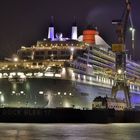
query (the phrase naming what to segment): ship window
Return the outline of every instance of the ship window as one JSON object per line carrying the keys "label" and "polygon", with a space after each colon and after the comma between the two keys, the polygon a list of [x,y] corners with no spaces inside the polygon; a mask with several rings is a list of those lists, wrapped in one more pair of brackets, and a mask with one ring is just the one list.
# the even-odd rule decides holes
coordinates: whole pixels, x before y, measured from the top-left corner
{"label": "ship window", "polygon": [[22,52],[22,55],[30,55],[32,53],[30,52]]}
{"label": "ship window", "polygon": [[42,62],[39,62],[38,65],[42,65]]}
{"label": "ship window", "polygon": [[70,55],[70,52],[68,51],[65,52],[67,53],[65,54]]}
{"label": "ship window", "polygon": [[93,58],[94,57],[90,57],[88,58],[92,60]]}
{"label": "ship window", "polygon": [[44,51],[40,51],[40,54],[43,55],[44,55],[45,52]]}
{"label": "ship window", "polygon": [[53,54],[57,55],[57,51],[53,51]]}
{"label": "ship window", "polygon": [[35,55],[44,55],[45,52],[43,51],[37,51],[36,50]]}
{"label": "ship window", "polygon": [[65,51],[61,51],[62,56],[64,53],[65,55]]}
{"label": "ship window", "polygon": [[35,55],[39,55],[39,52],[35,52]]}
{"label": "ship window", "polygon": [[34,65],[36,65],[35,61],[33,64]]}
{"label": "ship window", "polygon": [[90,94],[86,93],[81,92],[81,96],[90,96],[88,95]]}
{"label": "ship window", "polygon": [[51,55],[52,53],[52,51],[48,51],[48,55]]}

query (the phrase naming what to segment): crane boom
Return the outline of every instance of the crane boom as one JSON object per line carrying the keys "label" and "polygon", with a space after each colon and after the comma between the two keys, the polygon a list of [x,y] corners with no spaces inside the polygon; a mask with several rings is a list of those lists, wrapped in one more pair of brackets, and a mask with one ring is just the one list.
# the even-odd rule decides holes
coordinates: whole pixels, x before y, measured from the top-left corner
{"label": "crane boom", "polygon": [[128,21],[131,8],[131,4],[129,0],[126,0],[126,8],[124,16],[123,27],[123,40],[124,42],[121,43],[125,43],[126,30],[127,28]]}
{"label": "crane boom", "polygon": [[131,8],[131,4],[129,0],[126,0],[126,5],[125,12],[123,14],[122,18],[119,20],[114,20],[113,19],[112,24],[116,24],[117,25],[116,34],[117,32],[118,42],[120,44],[125,44],[125,40],[127,25],[128,21]]}

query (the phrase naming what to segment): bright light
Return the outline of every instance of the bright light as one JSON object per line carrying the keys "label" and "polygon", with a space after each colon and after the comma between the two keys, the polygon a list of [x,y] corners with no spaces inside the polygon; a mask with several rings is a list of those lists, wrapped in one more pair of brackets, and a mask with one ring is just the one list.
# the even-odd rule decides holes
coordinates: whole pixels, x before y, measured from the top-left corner
{"label": "bright light", "polygon": [[8,74],[7,73],[3,73],[3,76],[8,76]]}
{"label": "bright light", "polygon": [[15,91],[12,91],[12,94],[15,94]]}
{"label": "bright light", "polygon": [[122,72],[121,68],[120,70],[119,68],[117,72],[119,73],[117,74],[119,74],[123,73]]}
{"label": "bright light", "polygon": [[62,93],[58,92],[58,96],[59,95]]}
{"label": "bright light", "polygon": [[80,79],[80,74],[78,74],[78,79]]}
{"label": "bright light", "polygon": [[131,31],[134,29],[131,27],[128,29]]}
{"label": "bright light", "polygon": [[90,81],[92,81],[92,77],[90,77]]}
{"label": "bright light", "polygon": [[52,73],[45,73],[45,76],[48,77],[53,77],[55,75]]}
{"label": "bright light", "polygon": [[64,95],[66,95],[66,92],[64,92]]}
{"label": "bright light", "polygon": [[39,72],[37,73],[36,74],[37,77],[42,77],[43,75],[43,73]]}
{"label": "bright light", "polygon": [[9,78],[13,78],[13,76],[11,75],[9,75]]}
{"label": "bright light", "polygon": [[22,72],[18,72],[17,75],[20,76],[25,74]]}
{"label": "bright light", "polygon": [[61,74],[55,74],[55,78],[56,77],[60,78],[61,76]]}
{"label": "bright light", "polygon": [[24,75],[20,75],[20,78],[25,79],[27,77]]}
{"label": "bright light", "polygon": [[10,73],[10,76],[16,76],[16,74],[17,73],[14,72]]}
{"label": "bright light", "polygon": [[62,68],[62,75],[64,75],[66,73],[66,69],[64,68]]}
{"label": "bright light", "polygon": [[70,50],[71,50],[72,53],[74,50],[74,48],[72,46]]}
{"label": "bright light", "polygon": [[92,65],[88,64],[87,65],[87,66],[92,68]]}
{"label": "bright light", "polygon": [[83,77],[84,81],[86,78],[85,74]]}
{"label": "bright light", "polygon": [[114,80],[112,80],[112,86],[114,84]]}
{"label": "bright light", "polygon": [[27,73],[26,76],[32,76],[32,73]]}
{"label": "bright light", "polygon": [[39,94],[43,94],[43,91],[39,91]]}
{"label": "bright light", "polygon": [[23,91],[19,92],[22,94],[25,92]]}
{"label": "bright light", "polygon": [[52,67],[49,67],[51,66],[47,67],[46,71],[50,69]]}
{"label": "bright light", "polygon": [[16,58],[15,56],[13,59],[14,62],[17,62],[18,60],[17,56]]}
{"label": "bright light", "polygon": [[2,73],[0,73],[0,78],[2,78]]}
{"label": "bright light", "polygon": [[132,47],[134,50],[135,44],[134,42],[135,38],[135,28],[131,27],[128,29],[130,30],[132,34],[132,39],[131,37],[132,43]]}
{"label": "bright light", "polygon": [[1,100],[0,98],[1,102],[4,102],[4,97],[5,96],[1,95]]}
{"label": "bright light", "polygon": [[75,76],[75,73],[73,71],[72,73],[72,78],[76,77]]}
{"label": "bright light", "polygon": [[131,31],[135,31],[135,28],[131,27],[128,29]]}
{"label": "bright light", "polygon": [[65,101],[64,103],[64,107],[69,108],[67,107],[71,107],[70,106],[69,102]]}

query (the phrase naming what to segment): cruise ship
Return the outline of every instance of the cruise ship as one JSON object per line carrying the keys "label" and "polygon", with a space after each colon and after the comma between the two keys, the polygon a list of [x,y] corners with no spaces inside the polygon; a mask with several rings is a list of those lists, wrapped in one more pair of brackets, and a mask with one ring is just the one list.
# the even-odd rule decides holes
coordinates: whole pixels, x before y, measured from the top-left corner
{"label": "cruise ship", "polygon": [[[111,89],[114,84],[115,80],[115,54],[111,51],[111,47],[100,37],[99,33],[96,29],[89,27],[83,31],[82,35],[78,36],[78,32],[77,25],[74,23],[72,27],[71,38],[64,38],[62,33],[55,33],[55,29],[52,23],[51,23],[48,29],[48,37],[44,39],[29,47],[22,46],[12,58],[7,58],[3,61],[0,62],[0,107],[18,107],[41,108],[54,108],[65,107],[82,108],[91,109],[94,98],[98,96],[104,97],[106,96],[111,97]],[[127,83],[130,87],[131,100],[132,106],[138,105],[140,102],[140,65],[133,61],[126,58],[126,75]],[[117,98],[124,99],[124,95],[122,91],[118,91]]]}

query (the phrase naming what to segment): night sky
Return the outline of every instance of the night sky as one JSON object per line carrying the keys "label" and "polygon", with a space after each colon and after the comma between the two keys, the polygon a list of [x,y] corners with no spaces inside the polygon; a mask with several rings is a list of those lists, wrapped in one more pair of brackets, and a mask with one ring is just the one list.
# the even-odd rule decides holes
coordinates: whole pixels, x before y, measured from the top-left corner
{"label": "night sky", "polygon": [[[1,0],[0,3],[0,58],[5,57],[11,57],[14,52],[22,46],[29,46],[36,43],[36,41],[47,37],[47,33],[50,22],[50,17],[54,15],[55,31],[58,32],[62,32],[64,37],[70,37],[71,31],[71,26],[73,22],[73,17],[76,16],[78,27],[78,31],[79,35],[81,34],[83,29],[85,29],[88,24],[92,24],[98,27],[99,32],[101,36],[105,39],[108,44],[112,44],[115,40],[115,27],[111,24],[112,19],[119,19],[123,12],[124,4],[125,0]],[[132,4],[132,10],[131,12],[133,20],[134,27],[136,28],[135,43],[135,59],[140,61],[140,54],[139,56],[140,48],[140,21],[139,17],[140,11],[140,0],[131,0]],[[127,29],[127,48],[130,50],[127,52],[131,52],[131,32]]]}

